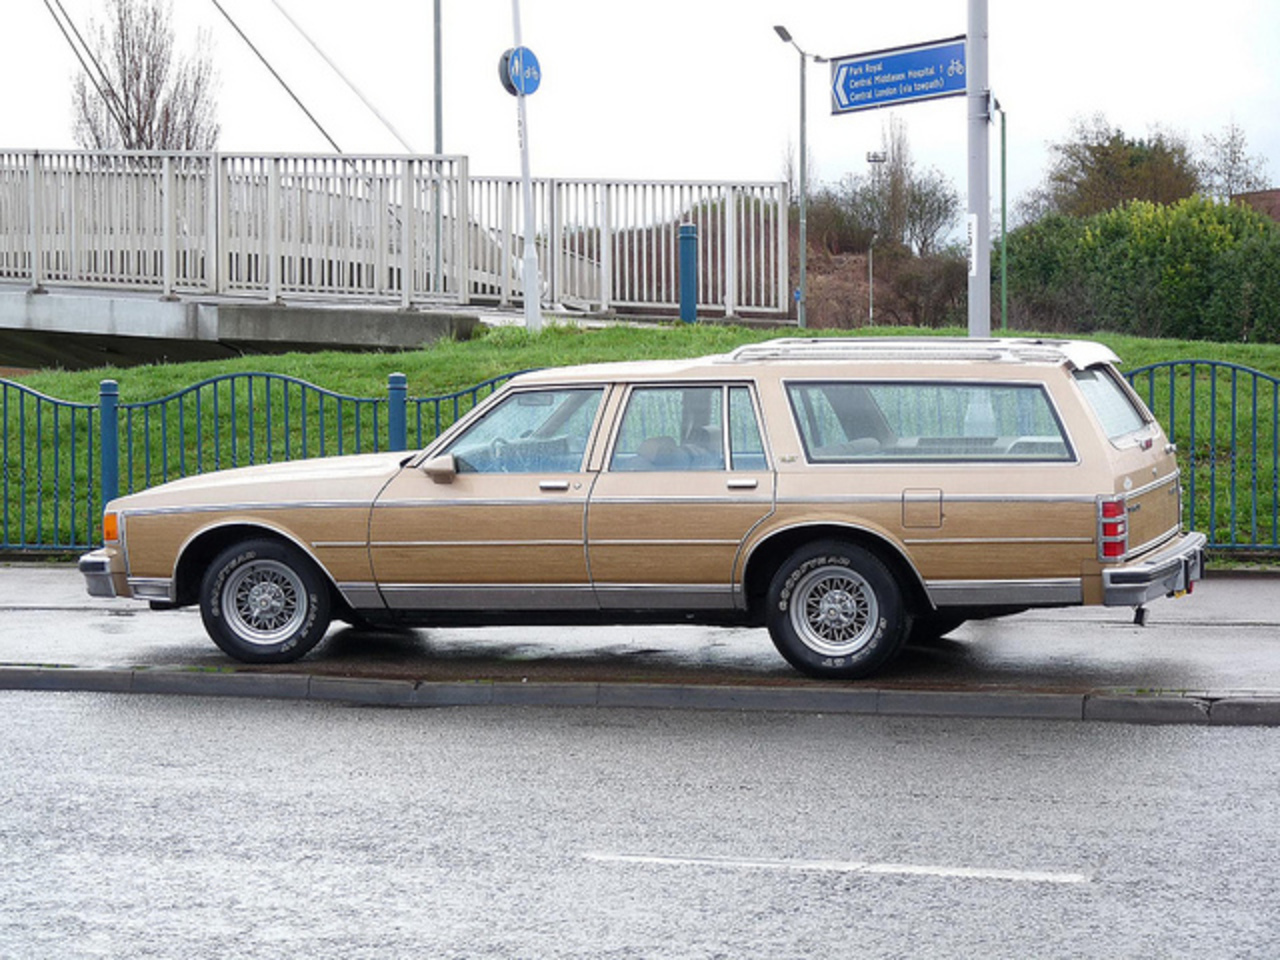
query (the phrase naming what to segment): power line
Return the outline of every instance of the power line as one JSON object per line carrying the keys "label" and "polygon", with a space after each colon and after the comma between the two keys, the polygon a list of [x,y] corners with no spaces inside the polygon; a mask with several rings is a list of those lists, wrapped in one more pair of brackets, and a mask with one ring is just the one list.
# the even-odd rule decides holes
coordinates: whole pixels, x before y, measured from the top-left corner
{"label": "power line", "polygon": [[325,62],[411,155],[417,152],[414,148],[351,80],[343,72],[337,65],[318,45],[277,0],[270,1]]}
{"label": "power line", "polygon": [[[125,120],[118,111],[119,99],[106,74],[79,32],[70,16],[66,12],[60,0],[54,0],[66,21],[65,25],[54,10],[50,0],[44,0],[45,5],[80,64],[82,69],[97,92],[108,112],[120,131],[122,140],[125,141],[127,128]],[[90,70],[84,59],[86,54],[96,70]],[[68,25],[75,36],[74,42],[67,30]]]}
{"label": "power line", "polygon": [[266,58],[250,40],[236,22],[226,11],[218,0],[212,0],[213,4],[241,38],[293,100],[339,155],[344,152],[340,147],[303,103]]}

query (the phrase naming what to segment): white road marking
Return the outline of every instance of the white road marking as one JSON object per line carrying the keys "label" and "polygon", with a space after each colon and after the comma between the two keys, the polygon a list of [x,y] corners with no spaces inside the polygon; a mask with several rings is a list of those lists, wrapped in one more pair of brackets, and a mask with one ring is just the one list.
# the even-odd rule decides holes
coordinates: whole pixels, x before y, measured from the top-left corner
{"label": "white road marking", "polygon": [[605,863],[622,863],[677,867],[691,866],[735,870],[771,870],[778,871],[858,873],[873,875],[912,876],[1056,884],[1081,884],[1090,882],[1090,877],[1084,874],[1047,871],[865,862],[857,861],[759,859],[751,858],[689,857],[600,853],[591,852],[584,855],[585,859]]}

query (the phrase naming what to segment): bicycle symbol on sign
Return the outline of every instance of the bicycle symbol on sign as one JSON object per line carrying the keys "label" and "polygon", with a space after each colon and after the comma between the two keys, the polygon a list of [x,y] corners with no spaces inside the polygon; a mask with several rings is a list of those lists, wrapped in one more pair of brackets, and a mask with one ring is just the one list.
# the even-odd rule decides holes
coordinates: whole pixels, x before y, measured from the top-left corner
{"label": "bicycle symbol on sign", "polygon": [[957,58],[953,58],[947,68],[947,75],[952,77],[957,76],[962,76],[965,71],[965,66],[963,62]]}

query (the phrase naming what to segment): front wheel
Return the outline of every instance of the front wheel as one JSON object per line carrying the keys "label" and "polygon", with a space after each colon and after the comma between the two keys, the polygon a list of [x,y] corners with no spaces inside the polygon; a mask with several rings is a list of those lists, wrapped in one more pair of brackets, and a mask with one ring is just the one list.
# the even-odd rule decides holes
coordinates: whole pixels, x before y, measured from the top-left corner
{"label": "front wheel", "polygon": [[819,678],[853,679],[868,676],[898,654],[909,628],[909,618],[904,608],[901,590],[893,574],[878,557],[862,547],[839,541],[819,541],[797,550],[780,567],[770,582],[766,622],[773,642],[784,658],[802,673]]}
{"label": "front wheel", "polygon": [[284,663],[300,659],[322,639],[330,623],[330,597],[327,584],[311,562],[292,546],[273,540],[261,539],[239,543],[221,553],[206,572],[201,586],[200,603],[203,623],[212,640],[228,655],[245,663]]}

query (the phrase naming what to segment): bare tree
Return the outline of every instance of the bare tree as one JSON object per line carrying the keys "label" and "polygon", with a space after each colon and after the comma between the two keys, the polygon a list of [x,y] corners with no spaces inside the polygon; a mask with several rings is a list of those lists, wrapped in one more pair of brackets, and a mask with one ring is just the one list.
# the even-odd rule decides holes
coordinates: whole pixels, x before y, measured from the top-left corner
{"label": "bare tree", "polygon": [[871,172],[866,175],[847,175],[841,183],[845,204],[856,221],[869,227],[881,240],[908,245],[923,257],[935,251],[940,239],[954,225],[960,206],[959,196],[948,179],[935,168],[921,175],[912,159],[905,123],[894,116],[882,133],[882,162],[871,163]]}
{"label": "bare tree", "polygon": [[940,242],[956,221],[960,210],[960,197],[948,179],[937,168],[931,168],[926,174],[912,174],[907,196],[906,229],[907,239],[921,257],[927,257],[937,252]]}
{"label": "bare tree", "polygon": [[1200,162],[1201,186],[1205,193],[1220,201],[1227,201],[1235,194],[1266,189],[1267,185],[1266,164],[1265,158],[1248,155],[1245,132],[1233,121],[1223,129],[1221,135],[1207,134],[1203,137],[1204,145]]}
{"label": "bare tree", "polygon": [[91,23],[88,42],[92,64],[101,72],[95,82],[83,72],[76,77],[73,88],[74,137],[83,148],[98,150],[213,150],[221,130],[216,118],[216,76],[211,55],[209,34],[202,29],[197,35],[195,52],[188,56],[175,51],[170,0],[107,0],[107,23]]}
{"label": "bare tree", "polygon": [[[794,145],[789,139],[782,160],[782,177],[786,182],[791,203],[797,204],[799,199],[799,164],[796,157],[796,150]],[[804,172],[808,190],[812,191],[816,188],[814,154],[812,147],[808,147],[805,168]]]}

